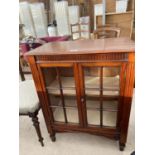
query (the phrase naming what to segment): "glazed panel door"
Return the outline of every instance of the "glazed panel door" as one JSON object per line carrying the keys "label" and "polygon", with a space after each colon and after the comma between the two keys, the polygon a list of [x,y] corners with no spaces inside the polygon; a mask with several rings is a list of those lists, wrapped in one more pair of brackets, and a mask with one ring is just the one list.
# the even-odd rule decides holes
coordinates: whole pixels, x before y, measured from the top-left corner
{"label": "glazed panel door", "polygon": [[49,112],[52,120],[52,124],[62,125],[69,125],[67,124],[79,126],[82,124],[82,116],[80,108],[80,100],[79,89],[77,81],[78,81],[76,73],[77,71],[77,65],[74,63],[44,63],[42,64],[38,64],[38,68],[42,83],[42,85],[44,92],[45,98],[47,98]]}
{"label": "glazed panel door", "polygon": [[101,62],[91,62],[89,63],[83,63],[79,64],[80,81],[81,91],[81,101],[83,113],[84,126],[87,127],[96,127],[115,128],[115,129],[119,128],[120,123],[121,119],[121,111],[125,79],[125,68],[126,64],[121,62],[112,62],[114,63],[106,62],[107,63]]}

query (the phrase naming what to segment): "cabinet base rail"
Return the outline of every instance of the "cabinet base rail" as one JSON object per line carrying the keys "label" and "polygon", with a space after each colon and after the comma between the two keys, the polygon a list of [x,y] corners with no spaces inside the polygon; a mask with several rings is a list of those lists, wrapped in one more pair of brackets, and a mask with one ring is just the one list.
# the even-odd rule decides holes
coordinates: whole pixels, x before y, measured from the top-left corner
{"label": "cabinet base rail", "polygon": [[120,151],[124,151],[125,145],[125,143],[122,143],[118,140],[120,140],[120,132],[117,131],[117,129],[113,129],[109,130],[108,128],[108,130],[104,128],[103,129],[99,128],[92,128],[88,127],[90,128],[86,127],[88,128],[76,127],[78,126],[74,127],[71,127],[70,124],[67,128],[67,126],[54,125],[52,126],[53,130],[53,133],[51,134],[50,135],[52,142],[55,142],[56,140],[56,133],[62,133],[67,132],[71,133],[75,133],[79,132],[78,133],[82,132],[83,133],[90,134],[94,135],[103,136],[110,139],[117,141],[119,141],[119,147]]}

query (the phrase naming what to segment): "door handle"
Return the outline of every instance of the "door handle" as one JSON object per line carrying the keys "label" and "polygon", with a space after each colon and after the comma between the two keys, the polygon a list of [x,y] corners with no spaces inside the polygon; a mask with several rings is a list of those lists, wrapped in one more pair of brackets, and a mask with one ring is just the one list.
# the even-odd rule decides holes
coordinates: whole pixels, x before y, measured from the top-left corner
{"label": "door handle", "polygon": [[81,102],[84,103],[84,97],[81,97]]}

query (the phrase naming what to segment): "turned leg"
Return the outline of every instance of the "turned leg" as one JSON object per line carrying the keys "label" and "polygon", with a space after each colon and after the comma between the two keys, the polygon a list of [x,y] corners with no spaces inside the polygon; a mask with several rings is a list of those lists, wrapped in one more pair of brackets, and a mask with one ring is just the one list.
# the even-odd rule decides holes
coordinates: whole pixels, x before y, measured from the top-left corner
{"label": "turned leg", "polygon": [[54,134],[50,134],[50,137],[53,143],[54,142],[56,141],[55,132]]}
{"label": "turned leg", "polygon": [[33,124],[37,133],[39,139],[39,143],[40,142],[42,146],[44,146],[43,139],[42,135],[41,134],[39,123],[38,118],[37,116],[38,112],[33,113],[29,114],[29,115],[32,119]]}
{"label": "turned leg", "polygon": [[119,145],[120,151],[124,151],[125,145],[124,143],[119,143]]}
{"label": "turned leg", "polygon": [[[23,73],[20,61],[19,62],[19,71],[21,78],[22,81],[25,81],[24,73]],[[19,57],[19,59],[20,59],[20,58]]]}

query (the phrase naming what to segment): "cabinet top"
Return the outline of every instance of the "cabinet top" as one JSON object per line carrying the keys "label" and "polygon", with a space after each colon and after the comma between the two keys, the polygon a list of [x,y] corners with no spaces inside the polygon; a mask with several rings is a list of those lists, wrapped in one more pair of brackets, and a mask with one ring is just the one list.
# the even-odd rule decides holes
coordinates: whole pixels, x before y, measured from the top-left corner
{"label": "cabinet top", "polygon": [[108,38],[106,39],[85,40],[69,41],[55,42],[47,43],[27,53],[27,55],[55,55],[72,54],[80,54],[99,53],[106,53],[129,52],[133,52],[135,51],[134,42],[129,38]]}

